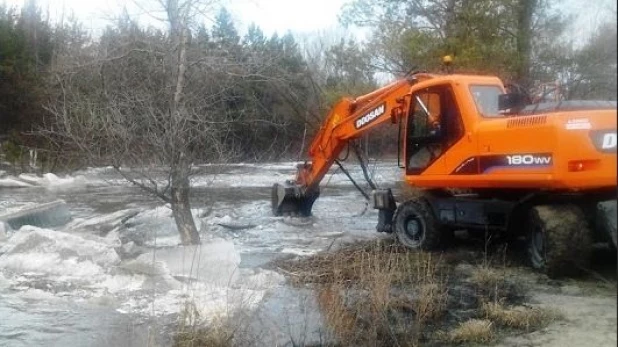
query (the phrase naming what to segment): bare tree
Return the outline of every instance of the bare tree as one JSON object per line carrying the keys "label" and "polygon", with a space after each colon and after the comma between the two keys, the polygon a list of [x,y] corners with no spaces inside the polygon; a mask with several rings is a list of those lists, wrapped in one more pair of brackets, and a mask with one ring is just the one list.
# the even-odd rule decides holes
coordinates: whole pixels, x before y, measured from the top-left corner
{"label": "bare tree", "polygon": [[141,28],[126,15],[103,35],[96,51],[84,62],[83,57],[68,57],[67,63],[57,69],[54,80],[61,91],[47,108],[55,117],[54,128],[46,133],[98,164],[111,164],[124,178],[170,204],[183,244],[198,244],[200,239],[191,211],[190,200],[192,163],[196,160],[220,159],[225,153],[221,141],[230,122],[220,117],[225,102],[224,97],[229,79],[220,78],[220,74],[239,69],[215,57],[203,54],[190,44],[191,28],[196,18],[210,10],[214,0],[157,0],[168,26],[167,31]]}
{"label": "bare tree", "polygon": [[307,96],[302,91],[307,89],[302,82],[306,70],[292,37],[272,38],[267,42],[257,36],[253,46],[243,47],[225,11],[220,11],[210,37],[199,21],[214,8],[215,0],[150,0],[136,5],[151,18],[165,19],[165,29],[154,27],[144,28],[126,13],[95,42],[87,44],[77,50],[68,50],[56,59],[53,91],[59,91],[48,107],[55,121],[46,127],[45,133],[64,150],[73,150],[95,165],[111,165],[127,180],[170,204],[183,244],[199,243],[199,235],[192,216],[190,202],[191,185],[190,178],[194,162],[220,161],[230,158],[237,148],[245,149],[250,144],[268,145],[267,151],[286,152],[273,148],[279,135],[285,139],[302,132],[302,122],[289,115],[306,113]]}

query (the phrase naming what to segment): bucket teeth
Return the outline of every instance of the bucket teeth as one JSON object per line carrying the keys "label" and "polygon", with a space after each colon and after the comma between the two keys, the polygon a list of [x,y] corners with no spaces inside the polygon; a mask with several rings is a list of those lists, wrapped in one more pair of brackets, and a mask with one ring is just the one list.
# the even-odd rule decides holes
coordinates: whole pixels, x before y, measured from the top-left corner
{"label": "bucket teeth", "polygon": [[283,216],[288,215],[305,217],[310,216],[313,204],[319,195],[319,192],[311,193],[307,193],[297,184],[291,182],[287,182],[283,184],[274,184],[272,188],[272,211],[275,216]]}

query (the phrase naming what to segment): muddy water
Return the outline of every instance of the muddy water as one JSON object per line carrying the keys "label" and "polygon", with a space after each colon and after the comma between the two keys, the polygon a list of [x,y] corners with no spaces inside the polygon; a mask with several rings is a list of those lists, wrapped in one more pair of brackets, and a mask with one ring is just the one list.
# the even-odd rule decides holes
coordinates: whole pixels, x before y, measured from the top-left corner
{"label": "muddy water", "polygon": [[[247,289],[256,298],[250,310],[256,319],[250,323],[252,330],[269,332],[259,338],[263,345],[283,344],[291,340],[319,341],[321,335],[319,314],[307,310],[313,297],[309,293],[290,288],[261,267],[277,257],[312,253],[328,247],[337,241],[376,237],[375,226],[377,214],[367,208],[363,199],[340,173],[326,178],[320,199],[314,204],[314,218],[301,225],[270,216],[270,185],[290,178],[295,169],[287,163],[267,166],[253,165],[204,166],[196,169],[192,199],[204,243],[218,242],[239,256],[216,255],[226,258],[225,262],[236,266],[235,276],[242,278],[223,291]],[[176,288],[185,287],[187,279],[167,268],[165,273],[156,275],[137,267],[115,262],[92,265],[88,254],[77,258],[79,267],[75,267],[75,259],[64,255],[71,246],[48,239],[44,251],[53,253],[55,263],[71,269],[93,268],[95,275],[82,278],[65,274],[58,275],[22,273],[14,269],[29,268],[29,263],[11,267],[0,265],[0,346],[127,346],[168,345],[173,328],[175,296],[169,296]],[[67,202],[75,220],[103,216],[125,209],[137,209],[145,213],[128,222],[124,231],[142,245],[140,253],[157,255],[156,251],[173,254],[178,253],[177,238],[171,218],[150,213],[162,209],[160,201],[125,183],[110,170],[97,169],[83,172],[82,183],[57,187],[38,187],[19,189],[0,189],[0,213],[3,206],[18,206],[29,203],[41,203],[61,199]],[[399,173],[395,163],[384,163],[375,171],[381,174],[375,178],[384,186],[390,186]],[[256,226],[247,230],[233,231],[219,225],[229,220]],[[220,291],[201,284],[197,297],[216,297]],[[65,229],[64,232],[82,237],[102,236],[90,231]],[[11,262],[22,261],[19,254],[12,254]],[[353,173],[360,181],[363,177],[359,170]],[[216,266],[216,258],[203,266]],[[265,277],[276,279],[266,286]],[[25,258],[25,262],[40,261],[35,258]],[[247,284],[241,280],[246,277],[254,281]],[[96,247],[107,244],[97,239]],[[37,247],[28,255],[37,255]]]}

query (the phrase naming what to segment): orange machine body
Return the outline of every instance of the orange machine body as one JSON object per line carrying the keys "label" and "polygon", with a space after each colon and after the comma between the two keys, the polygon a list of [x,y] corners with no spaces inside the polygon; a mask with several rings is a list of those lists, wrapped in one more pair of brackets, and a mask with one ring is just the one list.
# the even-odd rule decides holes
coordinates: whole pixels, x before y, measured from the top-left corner
{"label": "orange machine body", "polygon": [[[470,85],[487,84],[503,87],[498,78],[481,78],[477,76],[448,76],[448,83],[452,83],[464,126],[464,136],[420,175],[406,175],[405,179],[410,185],[427,188],[459,187],[472,188],[531,188],[565,190],[583,190],[616,186],[617,168],[617,158],[615,149],[606,151],[600,149],[594,134],[597,130],[614,130],[614,135],[617,127],[617,110],[583,110],[542,112],[538,114],[495,117],[484,117],[476,106],[469,89]],[[510,166],[490,163],[495,156],[512,156],[510,160],[518,160],[523,164]],[[546,160],[539,163],[527,162],[542,159]],[[414,89],[423,88],[419,83]]]}
{"label": "orange machine body", "polygon": [[[490,76],[417,74],[411,79],[401,79],[371,93],[355,99],[345,98],[335,105],[312,142],[309,152],[311,164],[300,165],[296,183],[308,190],[317,189],[321,180],[349,140],[353,139],[385,122],[396,123],[401,122],[405,130],[416,93],[438,86],[447,86],[452,92],[454,99],[452,106],[457,108],[463,129],[462,136],[453,144],[443,150],[438,158],[420,172],[406,172],[405,181],[411,185],[423,188],[513,188],[559,190],[584,190],[610,188],[616,189],[616,136],[617,116],[616,109],[597,109],[558,111],[533,111],[526,114],[484,116],[471,91],[472,86],[496,87],[503,94],[505,89],[500,79]],[[595,138],[597,131],[613,132],[607,138]],[[426,103],[431,107],[432,100],[426,99]]]}

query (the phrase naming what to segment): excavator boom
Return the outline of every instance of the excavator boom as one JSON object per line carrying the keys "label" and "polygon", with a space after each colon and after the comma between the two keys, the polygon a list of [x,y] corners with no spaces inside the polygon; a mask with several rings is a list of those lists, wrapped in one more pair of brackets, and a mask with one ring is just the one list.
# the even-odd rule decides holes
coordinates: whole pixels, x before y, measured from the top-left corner
{"label": "excavator boom", "polygon": [[408,109],[410,102],[410,89],[413,84],[433,78],[432,74],[417,73],[395,81],[368,94],[355,98],[343,98],[333,107],[312,141],[308,152],[311,162],[298,165],[296,179],[288,181],[283,184],[274,184],[272,191],[272,208],[275,215],[291,214],[305,216],[310,216],[313,203],[319,195],[319,184],[348,142],[377,126],[386,122],[397,123]]}

